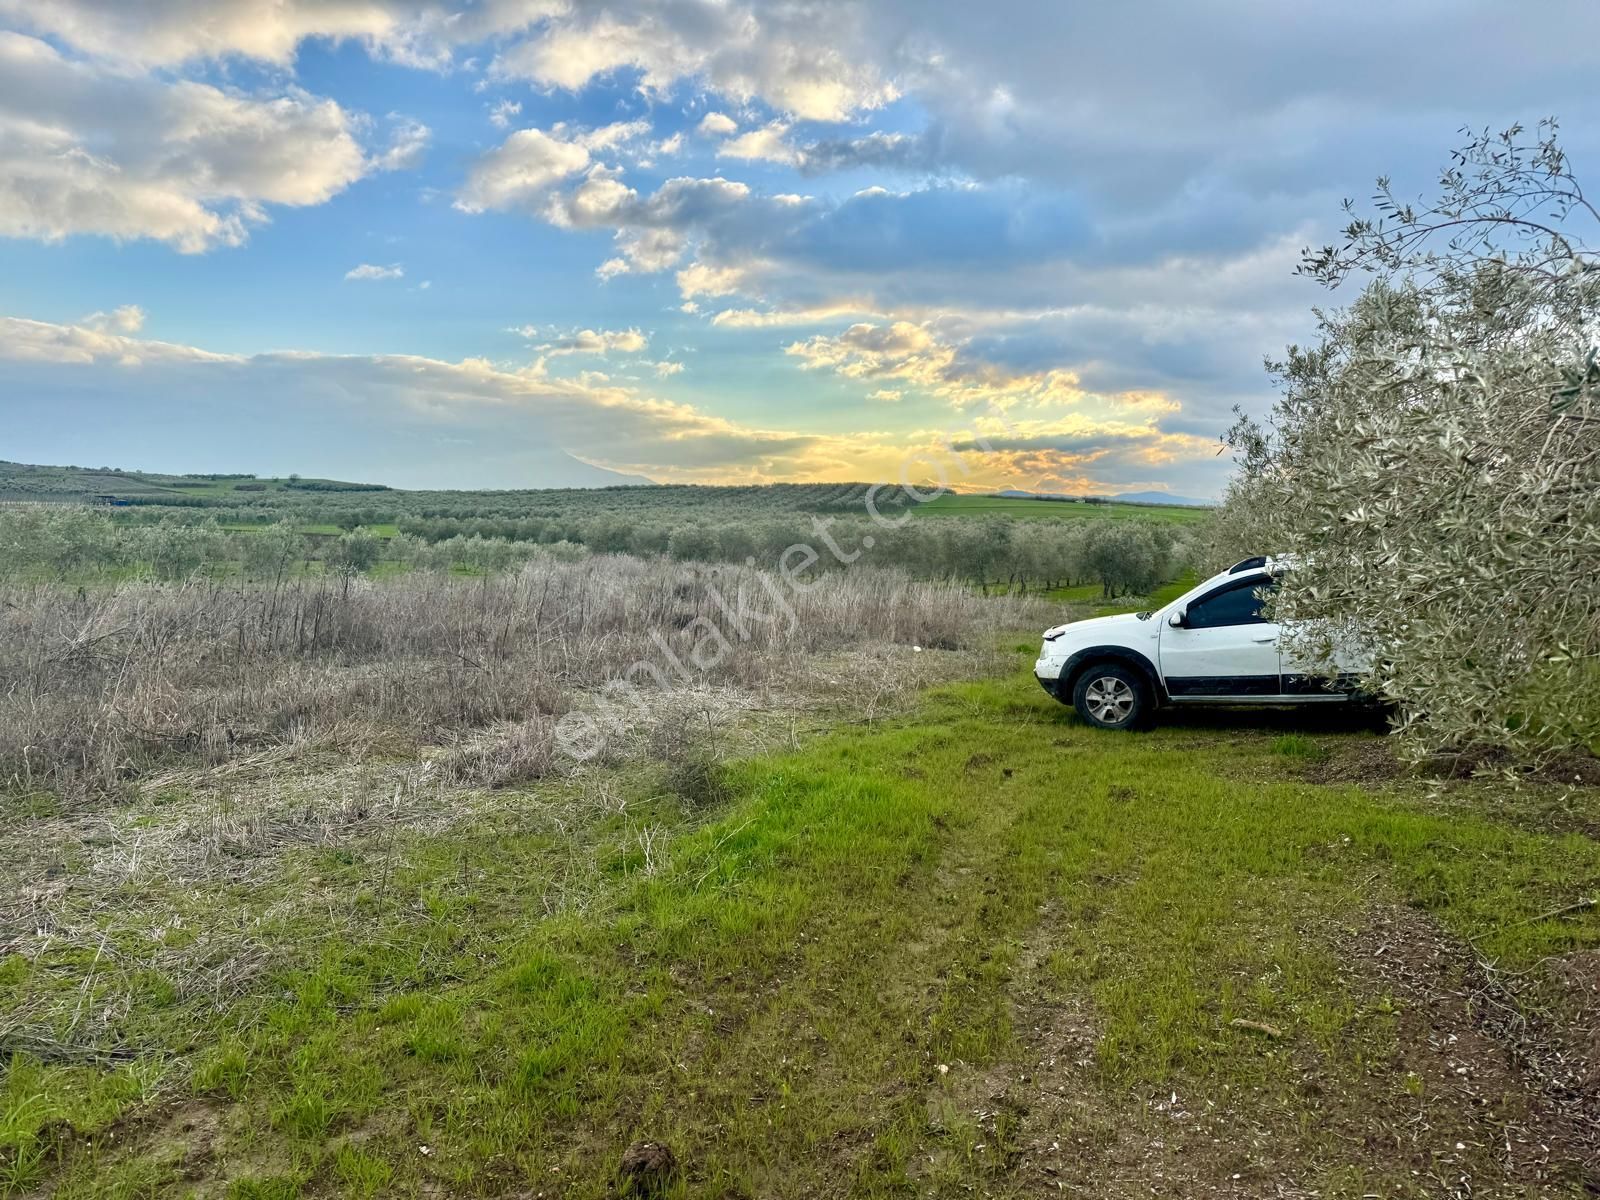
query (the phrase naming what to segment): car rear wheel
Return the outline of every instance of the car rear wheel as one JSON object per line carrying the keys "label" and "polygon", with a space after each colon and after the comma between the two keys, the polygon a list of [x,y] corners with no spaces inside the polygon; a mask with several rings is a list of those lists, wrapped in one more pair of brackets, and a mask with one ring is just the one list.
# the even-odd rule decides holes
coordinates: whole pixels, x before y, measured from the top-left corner
{"label": "car rear wheel", "polygon": [[1128,730],[1144,727],[1154,707],[1148,683],[1136,670],[1120,665],[1108,663],[1091,667],[1079,676],[1074,686],[1073,701],[1076,711],[1087,723],[1103,729]]}

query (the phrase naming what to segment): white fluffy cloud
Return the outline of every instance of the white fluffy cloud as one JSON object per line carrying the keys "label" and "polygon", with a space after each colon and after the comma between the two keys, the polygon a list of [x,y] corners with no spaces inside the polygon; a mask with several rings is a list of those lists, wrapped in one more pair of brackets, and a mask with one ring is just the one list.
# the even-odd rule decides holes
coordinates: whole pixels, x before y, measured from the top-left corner
{"label": "white fluffy cloud", "polygon": [[[853,52],[861,44],[862,10],[854,5],[803,3],[723,3],[712,0],[683,0],[667,5],[647,0],[618,0],[604,5],[574,5],[506,47],[494,61],[496,75],[574,90],[621,69],[639,70],[646,89],[666,93],[681,79],[695,79],[714,92],[743,102],[757,99],[795,117],[835,122],[891,102],[899,92],[878,64]],[[732,132],[717,123],[707,132]]]}
{"label": "white fluffy cloud", "polygon": [[237,357],[208,352],[194,347],[131,337],[113,324],[61,325],[11,317],[0,317],[0,361],[46,363],[64,366],[108,365],[123,368],[132,368],[151,363],[227,363],[240,361]]}
{"label": "white fluffy cloud", "polygon": [[[575,130],[559,125],[547,131],[532,127],[514,132],[498,147],[478,159],[471,167],[457,197],[456,206],[471,214],[488,210],[518,210],[544,214],[552,188],[590,169],[596,153],[614,151],[649,132],[647,121],[616,122],[593,130]],[[601,188],[611,176],[598,175],[590,182]]]}
{"label": "white fluffy cloud", "polygon": [[138,305],[130,304],[120,306],[108,312],[97,311],[82,318],[80,325],[94,332],[128,334],[136,333],[143,327],[146,317],[144,310]]}
{"label": "white fluffy cloud", "polygon": [[193,59],[238,56],[279,64],[291,63],[300,42],[307,38],[356,39],[399,59],[437,61],[440,50],[421,51],[445,30],[451,5],[401,0],[144,0],[138,4],[120,0],[0,0],[0,19],[65,40],[100,58],[123,60],[151,66],[174,66]]}
{"label": "white fluffy cloud", "polygon": [[417,66],[444,67],[465,48],[489,41],[500,47],[492,66],[496,76],[531,81],[541,86],[576,89],[622,68],[640,71],[646,88],[663,93],[685,78],[740,101],[756,99],[802,118],[836,120],[888,103],[898,92],[865,40],[865,15],[856,5],[726,0],[615,0],[602,4],[548,0],[112,0],[0,0],[0,21],[66,41],[98,58],[161,67],[236,56],[288,66],[305,39],[358,40],[377,56]]}
{"label": "white fluffy cloud", "polygon": [[800,163],[800,153],[786,140],[791,125],[782,121],[774,121],[760,128],[752,130],[724,142],[717,149],[718,156],[746,160],[761,160],[792,165]]}
{"label": "white fluffy cloud", "polygon": [[469,212],[479,212],[489,209],[531,208],[541,203],[553,186],[583,171],[591,162],[590,152],[583,145],[554,138],[540,129],[524,129],[512,133],[503,144],[474,163],[457,199],[457,207]]}
{"label": "white fluffy cloud", "polygon": [[268,205],[303,206],[323,203],[373,168],[356,138],[350,116],[337,103],[294,90],[262,100],[191,81],[170,83],[68,59],[44,41],[0,30],[0,235],[53,240],[80,233],[162,240],[187,253],[244,242],[250,226],[267,219]]}
{"label": "white fluffy cloud", "polygon": [[399,279],[405,274],[402,264],[379,265],[362,263],[346,272],[344,278],[348,281],[381,281]]}
{"label": "white fluffy cloud", "polygon": [[718,137],[730,135],[738,130],[737,122],[721,112],[713,111],[705,114],[697,126],[697,131],[704,136]]}

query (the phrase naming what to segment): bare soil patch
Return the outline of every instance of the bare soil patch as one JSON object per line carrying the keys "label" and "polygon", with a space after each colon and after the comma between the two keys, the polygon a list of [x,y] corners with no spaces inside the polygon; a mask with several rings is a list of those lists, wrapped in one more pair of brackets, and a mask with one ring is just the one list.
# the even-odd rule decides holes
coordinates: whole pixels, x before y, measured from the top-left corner
{"label": "bare soil patch", "polygon": [[[1096,1016],[1083,997],[1064,993],[1048,972],[1052,926],[1063,916],[1049,909],[1019,955],[1009,998],[1018,1053],[983,1070],[953,1063],[928,1093],[928,1144],[921,1156],[930,1182],[980,1161],[996,1196],[1194,1197],[1394,1195],[1467,1197],[1600,1195],[1600,1124],[1596,1120],[1596,1016],[1600,1011],[1600,954],[1572,956],[1548,967],[1569,989],[1571,1001],[1562,1021],[1528,1015],[1505,985],[1490,978],[1469,950],[1414,909],[1379,908],[1359,928],[1326,934],[1344,962],[1343,981],[1360,1006],[1393,1011],[1392,1041],[1368,1045],[1366,1070],[1351,1075],[1293,1030],[1219,1029],[1219,1036],[1256,1040],[1262,1053],[1291,1055],[1301,1078],[1288,1096],[1177,1079],[1162,1090],[1136,1095],[1109,1085],[1096,1065]],[[976,1131],[968,1141],[955,1136],[962,1127]]]}

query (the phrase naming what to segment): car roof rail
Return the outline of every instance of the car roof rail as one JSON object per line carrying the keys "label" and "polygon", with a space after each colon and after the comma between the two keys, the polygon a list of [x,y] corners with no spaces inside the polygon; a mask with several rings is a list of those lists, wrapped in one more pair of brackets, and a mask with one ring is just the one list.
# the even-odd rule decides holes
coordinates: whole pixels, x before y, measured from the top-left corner
{"label": "car roof rail", "polygon": [[1250,570],[1265,568],[1268,563],[1268,557],[1263,555],[1248,558],[1237,563],[1228,569],[1227,574],[1231,575]]}

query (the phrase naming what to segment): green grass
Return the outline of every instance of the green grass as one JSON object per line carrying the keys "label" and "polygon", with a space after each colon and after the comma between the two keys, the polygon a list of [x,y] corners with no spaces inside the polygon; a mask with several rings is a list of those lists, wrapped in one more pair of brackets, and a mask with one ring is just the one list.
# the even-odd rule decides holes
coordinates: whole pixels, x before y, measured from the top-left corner
{"label": "green grass", "polygon": [[[230,1196],[606,1196],[621,1149],[639,1138],[667,1141],[688,1167],[677,1196],[1034,1195],[1033,1147],[1057,1142],[1077,1194],[1122,1194],[1108,1183],[1163,1163],[1242,1194],[1267,1194],[1239,1131],[1257,1130],[1273,1161],[1325,1195],[1431,1195],[1383,1131],[1413,1116],[1423,1092],[1445,1143],[1458,1137],[1438,1051],[1407,1035],[1406,1003],[1379,980],[1353,976],[1341,941],[1366,929],[1374,904],[1419,913],[1512,970],[1600,940],[1595,914],[1536,919],[1600,884],[1600,845],[1585,837],[1520,827],[1493,809],[1305,782],[1293,773],[1311,738],[1281,721],[1170,722],[1147,736],[1110,735],[1081,726],[1022,673],[938,691],[904,721],[844,728],[796,752],[735,763],[720,781],[727,799],[706,818],[638,773],[617,780],[625,803],[591,830],[559,836],[524,822],[515,801],[475,828],[350,852],[307,848],[274,886],[189,899],[200,909],[267,912],[257,936],[298,947],[266,987],[220,1014],[205,997],[134,1003],[133,1024],[149,1056],[114,1068],[11,1063],[0,1091],[0,1160],[18,1189],[51,1182],[61,1197],[186,1195],[198,1178]],[[158,1079],[207,1109],[217,1123],[202,1155],[138,1116]],[[61,963],[0,970],[0,1004],[35,987],[80,985]],[[542,902],[583,861],[598,866],[601,880],[580,906]],[[1496,1144],[1464,1137],[1451,1169],[1494,1180]],[[368,937],[319,936],[334,911],[375,913]],[[652,858],[638,842],[645,827],[678,831]],[[1201,1114],[1188,1126],[1166,1113],[1170,1095]],[[1279,1040],[1234,1027],[1235,1018],[1271,1025]],[[1207,1127],[1207,1102],[1235,1125]],[[193,1051],[181,1070],[159,1047]],[[1318,732],[1331,745],[1372,735]],[[1100,1157],[1121,1143],[1137,1160]],[[1506,1121],[1528,1102],[1507,1094]]]}
{"label": "green grass", "polygon": [[1186,523],[1197,523],[1206,520],[1211,510],[1191,507],[1118,503],[1094,504],[954,493],[950,491],[912,509],[919,516],[945,517],[958,516],[999,516],[1030,519],[1116,519],[1139,518]]}
{"label": "green grass", "polygon": [[[1096,582],[1049,588],[1035,588],[1025,591],[1014,589],[1013,594],[1023,594],[1054,603],[1089,606],[1092,610],[1091,615],[1103,615],[1160,608],[1194,587],[1199,580],[1194,572],[1186,571],[1176,579],[1159,587],[1145,597],[1118,597],[1108,600],[1103,597],[1103,587]],[[998,582],[990,586],[991,592],[1004,592],[1003,586]]]}

